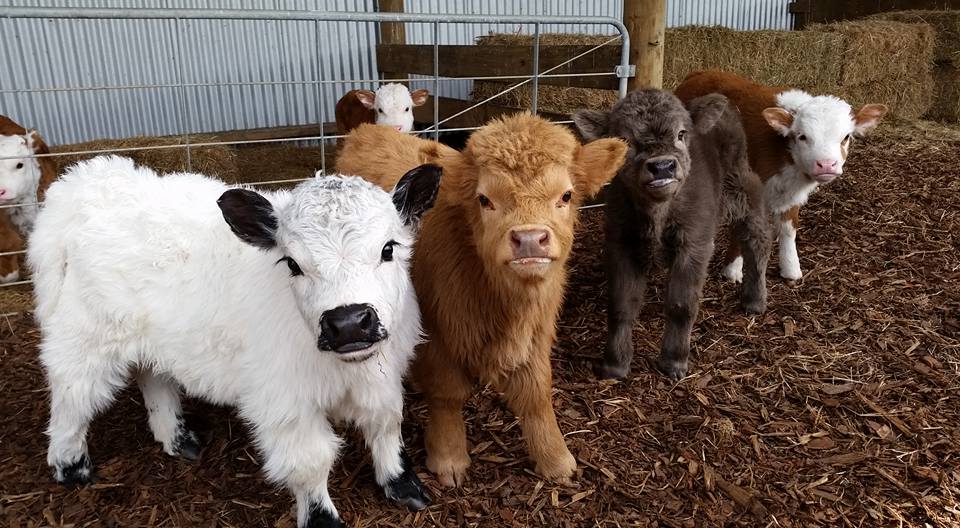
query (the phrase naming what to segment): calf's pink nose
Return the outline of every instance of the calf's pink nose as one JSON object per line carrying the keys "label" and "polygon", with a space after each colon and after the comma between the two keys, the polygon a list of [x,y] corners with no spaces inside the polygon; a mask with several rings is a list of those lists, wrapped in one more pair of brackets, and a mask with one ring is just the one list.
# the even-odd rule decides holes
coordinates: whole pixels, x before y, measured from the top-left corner
{"label": "calf's pink nose", "polygon": [[515,258],[546,257],[549,255],[550,236],[548,231],[544,229],[525,229],[511,231],[511,244],[513,252]]}
{"label": "calf's pink nose", "polygon": [[7,192],[7,190],[5,189],[0,189],[0,197],[4,196]]}
{"label": "calf's pink nose", "polygon": [[831,171],[835,170],[838,164],[838,161],[833,159],[822,159],[816,161],[818,171]]}

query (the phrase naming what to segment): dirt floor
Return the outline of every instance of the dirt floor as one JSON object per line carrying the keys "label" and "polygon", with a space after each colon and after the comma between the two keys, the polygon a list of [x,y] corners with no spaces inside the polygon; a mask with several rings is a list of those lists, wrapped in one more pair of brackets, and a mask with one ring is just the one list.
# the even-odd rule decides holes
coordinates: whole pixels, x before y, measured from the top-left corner
{"label": "dirt floor", "polygon": [[[746,317],[738,310],[736,288],[721,281],[715,264],[694,334],[694,361],[689,378],[675,384],[654,373],[645,361],[657,353],[661,330],[659,280],[635,330],[637,354],[631,379],[620,383],[598,383],[588,367],[602,350],[605,331],[605,281],[600,264],[602,209],[584,211],[555,356],[555,405],[562,428],[582,470],[575,488],[557,487],[533,476],[516,421],[494,394],[479,390],[465,410],[473,450],[471,481],[461,490],[441,490],[424,470],[420,473],[436,499],[428,510],[412,515],[389,504],[375,485],[369,458],[359,437],[351,432],[330,484],[332,497],[349,526],[539,527],[700,526],[960,526],[960,238],[960,132],[926,124],[886,129],[855,146],[845,175],[815,195],[804,212],[798,247],[806,276],[800,284],[788,285],[776,278],[775,256],[770,268],[770,309],[764,316]],[[130,389],[94,423],[89,439],[101,482],[72,491],[56,486],[45,463],[47,405],[43,375],[36,361],[37,332],[27,315],[0,319],[0,524],[7,526],[294,526],[289,494],[265,483],[244,426],[231,411],[188,400],[185,407],[206,445],[201,462],[191,463],[166,457],[151,438],[139,394]],[[417,394],[409,395],[405,436],[413,458],[423,469],[422,431],[427,417]]]}

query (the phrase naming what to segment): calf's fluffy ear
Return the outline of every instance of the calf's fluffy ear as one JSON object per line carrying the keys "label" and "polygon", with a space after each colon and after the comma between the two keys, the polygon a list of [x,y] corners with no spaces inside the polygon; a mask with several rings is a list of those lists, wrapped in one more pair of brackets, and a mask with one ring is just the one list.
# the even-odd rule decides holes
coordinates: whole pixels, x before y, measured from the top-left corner
{"label": "calf's fluffy ear", "polygon": [[392,194],[392,200],[404,224],[416,226],[422,217],[434,204],[437,197],[442,171],[440,166],[432,164],[423,164],[409,171],[397,182]]}
{"label": "calf's fluffy ear", "polygon": [[600,139],[579,147],[575,161],[576,168],[574,182],[577,198],[581,200],[594,195],[616,175],[624,161],[627,149],[626,143],[619,139],[608,138],[610,139]]}
{"label": "calf's fluffy ear", "polygon": [[411,99],[415,107],[416,106],[421,106],[427,102],[429,93],[428,89],[419,89],[411,92]]}
{"label": "calf's fluffy ear", "polygon": [[258,193],[247,189],[232,189],[223,193],[217,202],[225,220],[235,235],[245,242],[261,249],[269,249],[276,246],[276,232],[278,223],[273,206],[268,200]]}
{"label": "calf's fluffy ear", "polygon": [[888,112],[888,107],[882,104],[866,104],[854,115],[855,127],[855,133],[859,136],[865,135],[867,131],[877,125]]}
{"label": "calf's fluffy ear", "polygon": [[720,94],[710,94],[691,100],[688,104],[688,110],[695,127],[699,133],[707,133],[718,123],[727,107],[728,101],[726,97]]}
{"label": "calf's fluffy ear", "polygon": [[367,90],[358,90],[355,94],[356,98],[363,104],[363,106],[369,109],[374,109],[375,105],[375,93],[371,91]]}
{"label": "calf's fluffy ear", "polygon": [[793,122],[793,115],[785,109],[777,107],[763,109],[762,115],[771,127],[781,135],[786,137],[790,132],[790,127]]}
{"label": "calf's fluffy ear", "polygon": [[578,130],[585,140],[592,140],[601,138],[607,136],[608,128],[609,114],[605,112],[592,110],[580,110],[571,116]]}

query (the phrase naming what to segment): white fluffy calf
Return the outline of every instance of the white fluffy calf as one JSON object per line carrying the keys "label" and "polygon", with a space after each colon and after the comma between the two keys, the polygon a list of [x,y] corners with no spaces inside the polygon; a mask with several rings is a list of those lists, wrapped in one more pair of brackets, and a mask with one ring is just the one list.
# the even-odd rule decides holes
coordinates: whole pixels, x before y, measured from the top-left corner
{"label": "white fluffy calf", "polygon": [[27,251],[36,284],[37,317],[42,333],[40,358],[47,371],[51,394],[48,461],[60,483],[87,483],[93,475],[85,434],[94,415],[108,406],[130,377],[136,377],[148,411],[150,429],[169,455],[198,456],[197,440],[182,419],[179,390],[217,403],[234,405],[251,428],[269,479],[284,484],[296,496],[299,527],[342,526],[326,484],[340,444],[330,421],[352,421],[362,430],[373,456],[376,479],[389,497],[415,510],[430,503],[404,452],[401,438],[402,380],[420,335],[419,311],[408,271],[418,218],[433,205],[441,169],[426,164],[405,175],[391,195],[354,176],[318,177],[291,190],[259,193],[195,174],[173,174],[163,177],[122,157],[100,157],[77,165],[50,187]]}

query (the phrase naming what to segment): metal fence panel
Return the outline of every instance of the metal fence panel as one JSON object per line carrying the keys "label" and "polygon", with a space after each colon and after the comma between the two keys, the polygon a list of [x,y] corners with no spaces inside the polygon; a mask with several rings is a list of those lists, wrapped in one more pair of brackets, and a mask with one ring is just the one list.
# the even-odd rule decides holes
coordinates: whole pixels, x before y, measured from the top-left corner
{"label": "metal fence panel", "polygon": [[[129,90],[66,92],[52,94],[24,94],[24,88],[106,85],[172,85],[179,75],[167,53],[176,34],[173,20],[73,20],[1,19],[0,28],[0,113],[41,130],[52,144],[74,143],[98,138],[177,134],[188,125],[196,132],[304,124],[314,121],[319,106],[316,87],[307,85],[219,86],[193,88],[187,92],[190,102],[189,124],[179,113],[169,111],[177,105],[178,91],[172,87]],[[186,83],[295,82],[322,74],[325,79],[376,79],[375,51],[377,29],[374,23],[322,22],[318,34],[310,22],[280,21],[227,21],[185,20],[184,75]],[[5,6],[111,8],[193,8],[374,12],[377,0],[0,0],[0,9]],[[786,0],[668,0],[667,25],[672,26],[695,24],[720,24],[739,29],[787,29],[791,21]],[[622,0],[405,0],[405,10],[410,13],[521,15],[622,16]],[[469,44],[489,31],[533,33],[532,24],[440,24],[440,44]],[[611,33],[612,29],[586,24],[568,26],[543,23],[541,32]],[[433,44],[432,24],[408,23],[408,43]],[[473,81],[441,82],[440,96],[468,99]],[[323,90],[325,106],[332,109],[339,95],[352,88],[370,87],[370,83],[356,83]],[[415,87],[434,89],[432,82],[415,81]]]}

